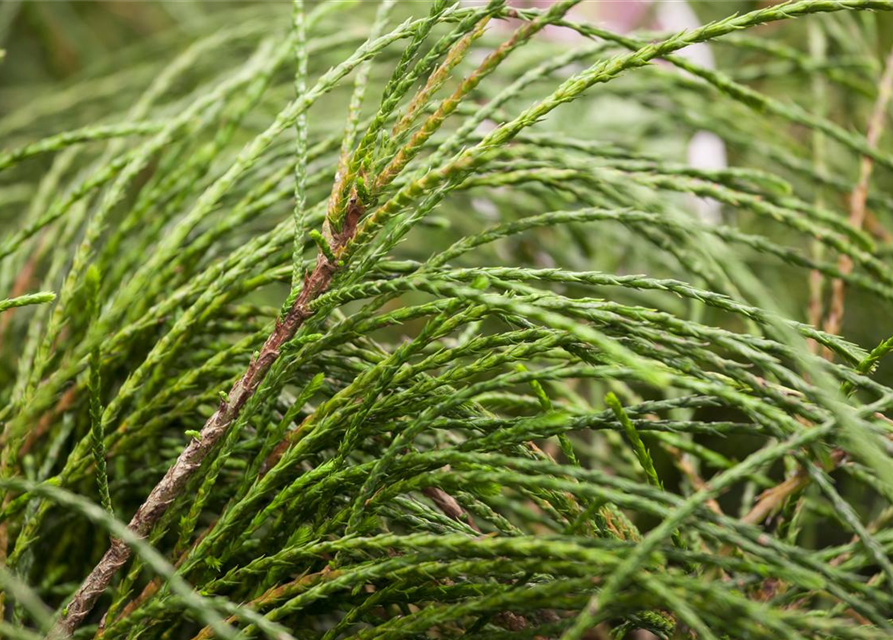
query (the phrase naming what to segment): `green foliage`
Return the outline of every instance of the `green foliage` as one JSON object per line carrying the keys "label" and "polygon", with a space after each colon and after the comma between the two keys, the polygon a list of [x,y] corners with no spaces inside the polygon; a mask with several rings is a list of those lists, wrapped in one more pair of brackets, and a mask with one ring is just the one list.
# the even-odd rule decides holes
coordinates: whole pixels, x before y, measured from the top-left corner
{"label": "green foliage", "polygon": [[[888,639],[893,628],[893,421],[893,380],[885,365],[893,340],[884,321],[893,305],[891,147],[882,134],[890,116],[892,0],[807,0],[780,4],[694,3],[705,25],[676,33],[606,31],[587,3],[563,0],[535,10],[503,2],[156,3],[145,0],[127,17],[102,3],[3,3],[0,14],[0,331],[0,637],[205,638],[634,638],[643,629],[661,638]],[[686,156],[703,135],[722,145],[729,162],[704,163]],[[706,42],[719,63],[709,68],[686,54]]]}

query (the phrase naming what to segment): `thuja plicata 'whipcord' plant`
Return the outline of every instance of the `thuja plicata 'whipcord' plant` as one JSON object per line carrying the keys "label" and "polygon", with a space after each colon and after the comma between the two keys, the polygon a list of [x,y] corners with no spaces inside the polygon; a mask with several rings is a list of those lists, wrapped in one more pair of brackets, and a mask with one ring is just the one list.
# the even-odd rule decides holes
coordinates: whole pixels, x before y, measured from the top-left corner
{"label": "thuja plicata 'whipcord' plant", "polygon": [[[95,5],[11,3],[0,11],[0,137],[0,638],[204,639],[591,638],[889,638],[893,630],[893,387],[886,357],[893,348],[893,206],[888,129],[893,78],[893,0],[809,0],[776,4],[704,3],[703,26],[682,31],[606,31],[596,3],[561,0],[536,8],[513,2],[320,2],[162,5],[133,3],[156,22],[125,48],[60,78],[16,59],[34,50],[78,52],[91,28],[115,24],[114,11]],[[688,55],[696,47],[709,47],[718,64]],[[706,138],[715,152],[707,161],[694,152]]]}

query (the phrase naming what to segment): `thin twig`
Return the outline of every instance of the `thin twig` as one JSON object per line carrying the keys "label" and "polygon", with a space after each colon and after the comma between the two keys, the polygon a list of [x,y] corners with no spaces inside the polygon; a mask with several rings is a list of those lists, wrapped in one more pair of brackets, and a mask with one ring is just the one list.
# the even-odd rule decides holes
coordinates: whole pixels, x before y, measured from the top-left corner
{"label": "thin twig", "polygon": [[[883,132],[887,109],[893,90],[893,48],[886,59],[883,74],[878,87],[878,95],[874,105],[866,136],[866,143],[872,149],[876,148]],[[874,162],[869,156],[862,156],[859,179],[850,197],[849,223],[855,229],[862,229],[866,215],[866,203]],[[844,315],[845,295],[845,282],[840,278],[833,280],[831,298],[823,329],[828,333],[837,335],[840,331]],[[853,262],[849,256],[841,255],[838,261],[838,267],[841,273],[847,275],[852,272]],[[831,358],[831,353],[826,349],[824,354],[826,358]]]}

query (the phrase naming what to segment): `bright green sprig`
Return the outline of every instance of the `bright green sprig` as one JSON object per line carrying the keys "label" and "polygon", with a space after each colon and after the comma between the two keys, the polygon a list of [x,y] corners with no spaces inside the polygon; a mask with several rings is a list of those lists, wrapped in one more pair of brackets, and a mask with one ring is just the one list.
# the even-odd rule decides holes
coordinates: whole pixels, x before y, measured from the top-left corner
{"label": "bright green sprig", "polygon": [[618,398],[612,393],[605,395],[605,402],[611,409],[622,426],[625,434],[649,482],[654,486],[662,488],[663,484],[658,475],[655,468],[649,451],[642,441],[640,436],[634,424],[631,422]]}
{"label": "bright green sprig", "polygon": [[[101,367],[102,363],[100,347],[96,345],[90,353],[88,390],[90,403],[89,412],[93,459],[96,469],[96,481],[101,505],[110,515],[114,516],[110,495],[106,461],[105,436],[102,420],[102,411],[101,394],[102,388]],[[101,282],[99,270],[92,264],[85,273],[85,295],[89,309],[88,316],[90,320],[95,322],[99,315]]]}
{"label": "bright green sprig", "polygon": [[319,231],[314,229],[310,231],[309,235],[319,250],[332,264],[336,264],[338,262],[338,258],[333,252],[328,242]]}
{"label": "bright green sprig", "polygon": [[[292,286],[293,290],[300,284],[303,247],[303,239],[305,224],[307,200],[307,159],[308,129],[306,113],[300,113],[295,120],[296,142],[296,159],[294,171],[295,184],[294,189],[295,204],[294,211],[294,236]],[[308,68],[308,56],[306,38],[306,20],[303,0],[294,0],[293,13],[293,21],[295,60],[295,98],[299,99],[306,91]]]}
{"label": "bright green sprig", "polygon": [[46,304],[54,301],[56,297],[55,293],[51,292],[40,292],[33,294],[27,294],[13,298],[0,300],[0,312],[10,309],[25,306],[37,304]]}

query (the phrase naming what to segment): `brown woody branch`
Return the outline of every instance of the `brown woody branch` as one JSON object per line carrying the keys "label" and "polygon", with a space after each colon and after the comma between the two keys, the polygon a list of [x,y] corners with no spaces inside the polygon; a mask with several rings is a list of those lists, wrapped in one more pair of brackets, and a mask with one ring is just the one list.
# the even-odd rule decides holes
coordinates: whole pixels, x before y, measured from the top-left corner
{"label": "brown woody branch", "polygon": [[467,512],[462,507],[455,498],[442,489],[434,486],[423,488],[422,493],[431,500],[444,515],[456,521],[467,525],[480,534],[480,530]]}
{"label": "brown woody branch", "polygon": [[[150,532],[172,502],[181,494],[190,478],[201,465],[205,458],[237,419],[243,407],[259,387],[272,365],[277,359],[284,344],[293,338],[299,328],[314,313],[310,304],[329,287],[339,265],[329,260],[320,250],[314,270],[305,278],[302,290],[286,313],[276,321],[275,328],[245,372],[203,427],[198,438],[192,439],[162,479],[158,483],[131,519],[128,528],[143,538]],[[116,539],[73,597],[65,614],[47,637],[57,639],[69,637],[90,612],[115,575],[131,557],[132,550],[121,541]],[[357,224],[364,211],[363,205],[354,196],[348,206],[341,232],[331,234],[331,249],[337,256],[356,232]]]}

